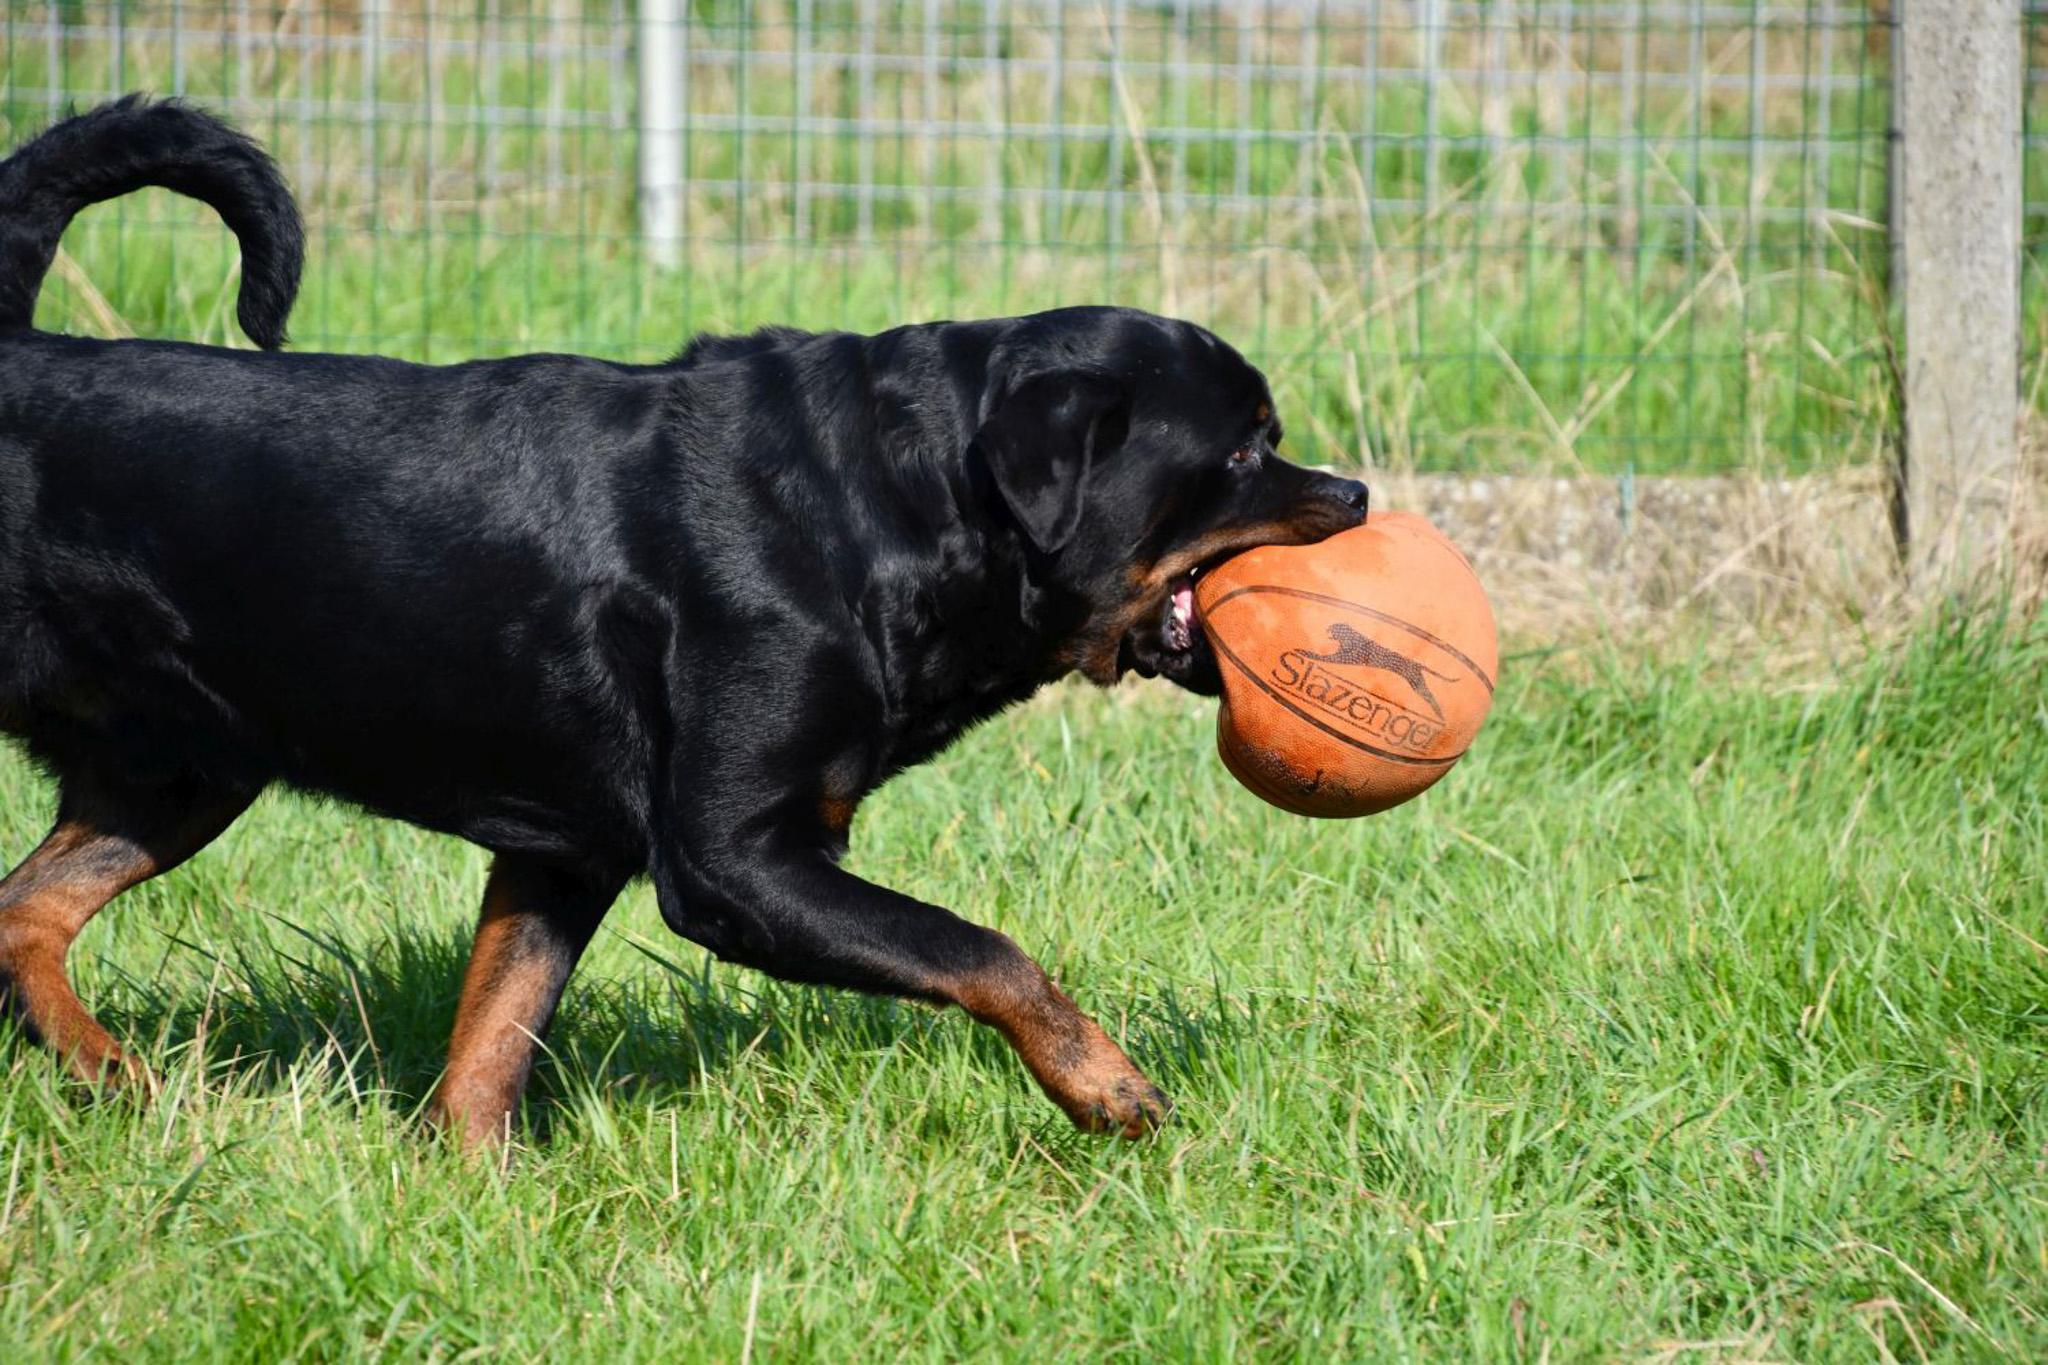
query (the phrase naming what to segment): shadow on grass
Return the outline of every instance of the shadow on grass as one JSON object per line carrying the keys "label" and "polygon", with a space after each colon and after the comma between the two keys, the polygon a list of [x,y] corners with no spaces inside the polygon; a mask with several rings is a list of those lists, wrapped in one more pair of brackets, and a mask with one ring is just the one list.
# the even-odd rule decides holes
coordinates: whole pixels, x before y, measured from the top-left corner
{"label": "shadow on grass", "polygon": [[[274,941],[209,947],[174,938],[173,943],[212,967],[151,980],[124,973],[107,982],[91,1008],[160,1072],[199,1064],[210,1087],[265,1093],[286,1087],[309,1066],[324,1071],[363,1103],[382,1103],[405,1115],[420,1110],[440,1076],[471,939],[467,932],[400,932],[371,944],[352,944],[280,919]],[[782,983],[758,974],[715,969],[709,957],[686,945],[656,945],[619,933],[655,969],[617,978],[583,974],[571,983],[528,1093],[528,1139],[543,1141],[581,1094],[593,1090],[654,1104],[684,1104],[742,1057],[757,1056],[790,1070],[806,1058],[834,1059],[901,1050],[914,1065],[931,1065],[948,1049],[966,1047],[974,1070],[1009,1085],[1023,1076],[999,1035],[912,1002]],[[1229,1008],[1218,991],[1198,1009],[1173,995],[1102,1002],[1105,1025],[1120,1034],[1138,1064],[1169,1088],[1207,1069],[1256,1022]],[[5,1041],[10,1050],[31,1046],[19,1038]]]}

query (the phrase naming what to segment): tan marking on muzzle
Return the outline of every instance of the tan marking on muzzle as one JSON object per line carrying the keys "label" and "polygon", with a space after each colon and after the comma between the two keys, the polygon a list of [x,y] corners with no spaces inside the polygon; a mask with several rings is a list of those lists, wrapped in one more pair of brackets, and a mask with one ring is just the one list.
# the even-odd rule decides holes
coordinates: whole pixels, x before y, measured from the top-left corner
{"label": "tan marking on muzzle", "polygon": [[1332,513],[1313,503],[1296,517],[1213,531],[1176,549],[1149,565],[1133,565],[1127,573],[1128,593],[1113,610],[1093,616],[1062,645],[1058,657],[1063,667],[1077,672],[1106,687],[1117,682],[1119,653],[1123,639],[1156,612],[1172,580],[1203,564],[1263,545],[1293,545],[1313,543],[1349,526],[1330,524]]}

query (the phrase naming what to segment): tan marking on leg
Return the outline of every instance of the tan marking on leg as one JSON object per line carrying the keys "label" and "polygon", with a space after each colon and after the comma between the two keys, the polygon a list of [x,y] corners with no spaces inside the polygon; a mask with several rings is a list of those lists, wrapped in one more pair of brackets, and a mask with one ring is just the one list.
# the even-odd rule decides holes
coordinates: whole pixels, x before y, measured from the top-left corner
{"label": "tan marking on leg", "polygon": [[1000,965],[944,984],[939,991],[979,1021],[996,1028],[1012,1046],[1043,1091],[1082,1131],[1118,1133],[1135,1139],[1156,1129],[1171,1112],[1171,1101],[1138,1070],[1104,1031],[1072,1002],[1034,961],[1013,946]]}
{"label": "tan marking on leg", "polygon": [[827,796],[820,801],[820,815],[828,831],[836,838],[844,840],[849,836],[851,825],[859,803],[855,799]]}
{"label": "tan marking on leg", "polygon": [[61,823],[17,869],[0,882],[0,998],[36,1039],[59,1054],[76,1074],[89,1082],[148,1081],[147,1069],[126,1055],[75,994],[65,970],[65,957],[78,934],[96,913],[121,892],[157,873],[158,861],[137,845],[80,823]]}
{"label": "tan marking on leg", "polygon": [[[223,831],[248,807],[254,792],[76,789],[67,781],[62,810],[97,812],[91,816],[64,813],[41,845],[0,884],[0,1008],[10,1009],[31,1035],[61,1054],[75,1073],[91,1082],[128,1081],[153,1083],[146,1068],[126,1054],[78,1000],[63,967],[72,942],[96,913],[122,891],[182,863]],[[120,834],[105,827],[107,810],[119,812]]]}
{"label": "tan marking on leg", "polygon": [[493,867],[471,956],[467,965],[446,1071],[430,1109],[430,1119],[470,1149],[505,1143],[544,1034],[583,944],[566,942],[546,919],[553,906],[543,889],[502,859]]}

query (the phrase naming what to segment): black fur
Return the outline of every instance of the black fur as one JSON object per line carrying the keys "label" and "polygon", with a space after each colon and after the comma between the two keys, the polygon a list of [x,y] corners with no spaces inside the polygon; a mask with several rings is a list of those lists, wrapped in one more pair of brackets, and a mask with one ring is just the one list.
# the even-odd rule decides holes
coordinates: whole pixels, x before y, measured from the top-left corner
{"label": "black fur", "polygon": [[216,210],[238,238],[244,259],[237,314],[245,334],[268,350],[282,346],[303,263],[303,231],[295,203],[271,160],[256,144],[221,121],[177,101],[151,101],[134,95],[58,123],[0,165],[0,331],[31,326],[36,298],[66,225],[84,207],[150,186],[160,186],[203,201]]}
{"label": "black fur", "polygon": [[1169,642],[1167,586],[1177,576],[1256,542],[1315,540],[1361,520],[1363,486],[1286,463],[1265,380],[1231,348],[1201,328],[1123,308],[1076,308],[1021,318],[908,326],[872,336],[777,331],[696,342],[672,363],[644,367],[550,354],[432,368],[369,357],[232,351],[171,342],[84,340],[26,330],[41,272],[76,207],[143,184],[163,184],[214,203],[242,238],[244,328],[267,347],[280,341],[300,262],[300,225],[273,167],[248,142],[195,110],[129,99],[55,127],[0,166],[0,719],[68,787],[244,796],[279,781],[606,883],[651,873],[667,924],[719,954],[791,978],[920,997],[1004,957],[1008,940],[841,870],[846,814],[864,793],[1048,681],[1077,669],[1106,684],[1132,668],[1211,693],[1219,682],[1204,645]]}

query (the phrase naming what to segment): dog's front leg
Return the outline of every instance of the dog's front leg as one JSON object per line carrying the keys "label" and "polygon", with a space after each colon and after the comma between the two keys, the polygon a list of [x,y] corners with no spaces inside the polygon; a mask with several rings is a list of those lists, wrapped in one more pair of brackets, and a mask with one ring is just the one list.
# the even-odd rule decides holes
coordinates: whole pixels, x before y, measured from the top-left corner
{"label": "dog's front leg", "polygon": [[1163,1122],[1172,1105],[1134,1066],[1119,1047],[1006,935],[964,921],[950,912],[861,880],[838,866],[829,852],[798,837],[708,840],[668,849],[656,877],[662,913],[674,929],[720,955],[779,977],[952,1004],[1003,1034],[1045,1093],[1083,1130],[1141,1136]]}

